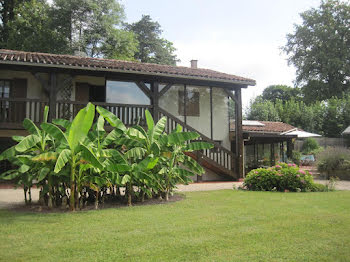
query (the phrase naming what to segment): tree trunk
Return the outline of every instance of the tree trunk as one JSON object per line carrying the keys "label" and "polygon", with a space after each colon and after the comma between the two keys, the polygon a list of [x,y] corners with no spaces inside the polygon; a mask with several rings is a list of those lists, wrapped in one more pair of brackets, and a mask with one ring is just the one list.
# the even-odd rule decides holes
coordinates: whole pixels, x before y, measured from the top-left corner
{"label": "tree trunk", "polygon": [[98,209],[98,205],[99,205],[98,201],[99,195],[99,191],[96,191],[95,205],[95,209]]}
{"label": "tree trunk", "polygon": [[30,205],[32,201],[31,192],[31,188],[30,186],[28,191],[29,195],[29,203]]}
{"label": "tree trunk", "polygon": [[169,201],[169,189],[167,189],[165,193],[165,201]]}
{"label": "tree trunk", "polygon": [[132,206],[132,187],[130,183],[127,183],[127,188],[126,186],[128,201],[127,199],[127,204],[128,206]]}
{"label": "tree trunk", "polygon": [[71,169],[70,186],[70,197],[69,201],[70,209],[71,211],[75,211],[75,183],[74,178],[75,174],[74,170],[75,171],[74,163],[71,164]]}
{"label": "tree trunk", "polygon": [[25,185],[23,189],[24,190],[24,194],[25,204],[27,205],[28,204],[27,195],[27,188]]}

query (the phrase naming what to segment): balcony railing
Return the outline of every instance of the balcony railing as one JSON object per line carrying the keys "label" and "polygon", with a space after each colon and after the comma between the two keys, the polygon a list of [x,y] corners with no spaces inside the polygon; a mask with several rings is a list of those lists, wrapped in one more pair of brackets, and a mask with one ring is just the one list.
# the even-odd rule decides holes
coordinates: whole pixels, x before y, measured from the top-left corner
{"label": "balcony railing", "polygon": [[[16,98],[0,98],[0,128],[5,129],[13,129],[11,128],[19,129],[23,128],[22,123],[25,118],[30,118],[33,122],[38,123],[42,122],[44,107],[49,104],[47,100]],[[145,112],[147,109],[151,111],[153,106],[148,105],[126,104],[102,103],[99,102],[94,104],[105,108],[113,113],[122,120],[125,125],[130,126],[138,123],[142,125],[145,123]],[[69,101],[57,101],[55,108],[49,110],[54,110],[54,118],[63,118],[68,120],[72,120],[79,110],[85,106],[87,102]]]}

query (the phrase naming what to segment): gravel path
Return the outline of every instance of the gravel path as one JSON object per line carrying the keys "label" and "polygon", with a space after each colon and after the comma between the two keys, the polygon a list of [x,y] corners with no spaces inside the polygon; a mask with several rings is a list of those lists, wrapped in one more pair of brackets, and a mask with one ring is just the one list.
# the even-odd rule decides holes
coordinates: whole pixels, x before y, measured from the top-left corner
{"label": "gravel path", "polygon": [[[243,183],[241,182],[205,182],[201,183],[194,183],[187,185],[178,185],[177,191],[181,192],[200,191],[222,190],[225,189],[232,189],[234,184],[236,188]],[[9,207],[7,206],[19,204],[24,204],[24,197],[22,189],[0,189],[0,208]],[[350,181],[338,181],[336,185],[336,190],[350,190]],[[39,189],[34,188],[32,191],[32,201],[34,202],[38,201]],[[325,180],[313,180],[317,183],[325,184],[328,182]]]}

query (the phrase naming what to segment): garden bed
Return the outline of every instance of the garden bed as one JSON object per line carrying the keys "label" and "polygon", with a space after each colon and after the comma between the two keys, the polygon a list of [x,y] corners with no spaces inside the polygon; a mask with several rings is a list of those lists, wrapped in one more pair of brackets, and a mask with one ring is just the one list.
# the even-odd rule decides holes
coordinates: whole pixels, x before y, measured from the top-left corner
{"label": "garden bed", "polygon": [[[6,209],[10,211],[23,212],[27,212],[50,213],[62,213],[69,211],[68,205],[66,208],[58,207],[54,207],[50,209],[47,205],[41,205],[37,202],[28,205],[15,203],[6,207]],[[155,198],[147,199],[143,202],[139,201],[133,203],[133,206],[156,205],[163,204],[167,204],[179,201],[185,199],[185,194],[176,193],[170,196],[168,202],[163,199]],[[127,207],[126,203],[118,202],[114,202],[110,201],[99,205],[99,207],[97,210],[102,209],[116,208],[120,208]],[[76,211],[85,211],[96,210],[93,203],[91,203],[80,209],[76,209]]]}

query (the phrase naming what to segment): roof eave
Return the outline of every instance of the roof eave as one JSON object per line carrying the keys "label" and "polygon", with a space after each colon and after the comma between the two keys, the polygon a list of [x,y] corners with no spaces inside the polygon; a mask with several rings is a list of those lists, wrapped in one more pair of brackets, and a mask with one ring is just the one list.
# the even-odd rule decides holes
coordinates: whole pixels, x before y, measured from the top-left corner
{"label": "roof eave", "polygon": [[43,67],[48,68],[48,67],[53,68],[67,69],[74,70],[83,70],[99,72],[110,72],[119,73],[132,74],[145,75],[158,76],[172,78],[198,80],[202,81],[215,82],[228,83],[241,85],[254,86],[256,85],[256,81],[252,80],[253,81],[247,80],[231,80],[215,78],[210,78],[190,76],[181,75],[173,74],[158,73],[142,71],[136,71],[116,69],[106,68],[90,67],[76,66],[70,65],[50,64],[34,63],[18,61],[0,61],[0,64],[16,65],[29,66]]}

